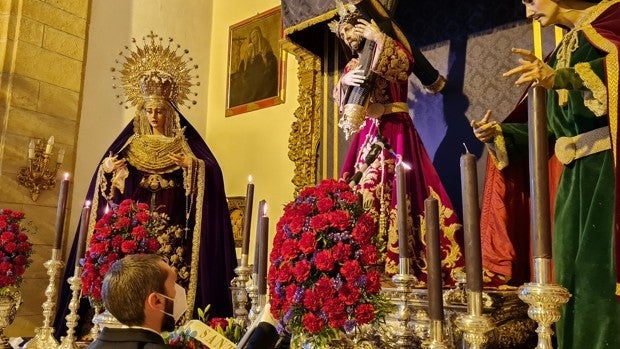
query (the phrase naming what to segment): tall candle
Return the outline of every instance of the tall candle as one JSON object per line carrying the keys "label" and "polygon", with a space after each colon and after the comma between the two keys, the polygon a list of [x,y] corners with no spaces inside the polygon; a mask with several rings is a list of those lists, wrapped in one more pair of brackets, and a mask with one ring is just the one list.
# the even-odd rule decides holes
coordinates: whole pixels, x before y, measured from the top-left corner
{"label": "tall candle", "polygon": [[533,106],[533,115],[529,118],[528,125],[530,180],[530,185],[532,232],[532,252],[533,258],[540,258],[551,259],[550,211],[550,205],[548,171],[548,147],[546,111],[546,90],[542,87],[535,87],[531,93]]}
{"label": "tall candle", "polygon": [[267,206],[265,203],[264,208],[264,212],[261,216],[260,225],[261,225],[260,236],[259,260],[258,269],[258,295],[265,295],[266,293],[267,274],[268,248],[269,224],[269,219],[267,215]]}
{"label": "tall candle", "polygon": [[91,210],[91,205],[90,201],[86,201],[81,214],[80,225],[78,240],[76,258],[75,263],[75,267],[80,267],[80,260],[83,256],[86,248],[89,222]]}
{"label": "tall candle", "polygon": [[399,258],[411,258],[411,252],[408,247],[409,243],[409,236],[407,228],[407,205],[406,192],[405,169],[401,160],[396,166],[397,188],[397,214],[399,246]]}
{"label": "tall candle", "polygon": [[254,185],[252,182],[252,177],[250,174],[248,181],[246,192],[245,204],[244,217],[243,230],[242,251],[242,255],[248,255],[249,249],[250,232],[251,226],[252,210],[254,189]]}
{"label": "tall candle", "polygon": [[426,233],[426,243],[428,274],[427,283],[428,281],[428,291],[429,313],[430,320],[434,320],[443,321],[444,317],[443,308],[442,285],[441,255],[440,248],[439,221],[438,202],[435,198],[429,197],[424,201],[425,209]]}
{"label": "tall candle", "polygon": [[259,258],[260,244],[261,228],[261,224],[262,212],[264,212],[264,207],[266,204],[266,200],[259,200],[258,210],[259,214],[257,216],[257,220],[255,240],[254,253],[253,274],[258,274]]}
{"label": "tall candle", "polygon": [[465,251],[467,286],[470,291],[477,292],[482,292],[482,260],[481,255],[480,226],[480,211],[478,201],[478,190],[476,160],[475,156],[467,151],[460,159],[463,208],[463,220]]}
{"label": "tall candle", "polygon": [[69,174],[65,172],[63,180],[61,180],[58,200],[57,207],[56,219],[55,230],[55,236],[53,248],[56,249],[60,249],[62,245],[62,240],[67,202],[69,185]]}

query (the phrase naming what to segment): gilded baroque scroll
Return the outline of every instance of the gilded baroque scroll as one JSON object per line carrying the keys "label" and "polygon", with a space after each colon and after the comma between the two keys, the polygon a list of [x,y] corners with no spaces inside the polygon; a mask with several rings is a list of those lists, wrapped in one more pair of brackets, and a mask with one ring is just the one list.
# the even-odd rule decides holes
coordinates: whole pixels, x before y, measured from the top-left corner
{"label": "gilded baroque scroll", "polygon": [[289,158],[295,163],[294,175],[292,182],[295,187],[295,196],[302,189],[308,186],[316,184],[317,170],[318,148],[320,137],[320,124],[321,116],[320,107],[321,85],[321,59],[301,47],[287,40],[282,40],[282,48],[296,57],[299,66],[298,70],[299,92],[298,101],[299,105],[294,114],[296,119],[292,124],[289,140]]}

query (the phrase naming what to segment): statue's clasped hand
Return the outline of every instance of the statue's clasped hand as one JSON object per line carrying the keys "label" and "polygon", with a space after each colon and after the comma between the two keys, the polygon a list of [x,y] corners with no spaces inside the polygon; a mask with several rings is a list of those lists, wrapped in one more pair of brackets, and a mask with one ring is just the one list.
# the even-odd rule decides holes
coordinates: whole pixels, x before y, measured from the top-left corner
{"label": "statue's clasped hand", "polygon": [[515,85],[520,86],[524,84],[531,84],[534,86],[541,86],[552,90],[555,76],[555,70],[534,55],[531,51],[517,48],[512,48],[512,53],[520,55],[519,61],[520,65],[504,73],[503,76],[508,77],[515,75],[520,74],[519,78],[515,81]]}

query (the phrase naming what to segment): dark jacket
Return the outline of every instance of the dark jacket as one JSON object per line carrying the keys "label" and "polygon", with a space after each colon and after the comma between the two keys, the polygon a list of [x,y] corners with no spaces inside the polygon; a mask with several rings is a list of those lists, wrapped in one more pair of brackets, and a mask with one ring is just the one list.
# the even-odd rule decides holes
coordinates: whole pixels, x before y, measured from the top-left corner
{"label": "dark jacket", "polygon": [[179,348],[165,344],[163,338],[159,335],[153,332],[144,329],[132,328],[124,328],[120,329],[114,328],[103,328],[97,339],[88,346],[87,349],[162,349]]}

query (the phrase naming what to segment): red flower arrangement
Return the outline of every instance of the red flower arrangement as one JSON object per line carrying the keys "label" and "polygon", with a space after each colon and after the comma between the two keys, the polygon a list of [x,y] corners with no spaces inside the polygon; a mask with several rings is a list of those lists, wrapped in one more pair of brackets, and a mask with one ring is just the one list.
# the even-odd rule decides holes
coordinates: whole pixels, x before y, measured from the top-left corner
{"label": "red flower arrangement", "polygon": [[22,276],[31,262],[32,245],[28,240],[28,235],[22,224],[25,215],[22,212],[5,209],[0,209],[0,294],[12,286],[16,287],[20,285],[22,280]]}
{"label": "red flower arrangement", "polygon": [[101,302],[101,287],[104,276],[112,264],[126,255],[144,253],[157,253],[161,245],[157,239],[158,234],[166,228],[167,220],[165,216],[149,210],[149,206],[144,203],[136,203],[132,200],[128,199],[123,201],[118,205],[113,205],[111,210],[105,214],[97,221],[86,252],[83,265],[82,280],[82,294],[89,297],[91,301],[96,304]]}
{"label": "red flower arrangement", "polygon": [[328,179],[316,186],[304,189],[296,199],[285,206],[283,216],[278,222],[270,258],[271,265],[268,276],[270,291],[271,313],[279,322],[279,332],[285,331],[301,337],[311,337],[318,346],[328,344],[330,338],[337,338],[340,331],[349,332],[358,326],[383,320],[390,310],[390,302],[379,293],[381,289],[379,263],[385,257],[376,234],[377,224],[369,214],[365,213],[358,197],[345,182]]}

